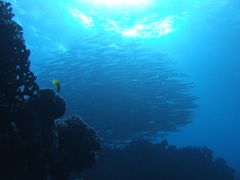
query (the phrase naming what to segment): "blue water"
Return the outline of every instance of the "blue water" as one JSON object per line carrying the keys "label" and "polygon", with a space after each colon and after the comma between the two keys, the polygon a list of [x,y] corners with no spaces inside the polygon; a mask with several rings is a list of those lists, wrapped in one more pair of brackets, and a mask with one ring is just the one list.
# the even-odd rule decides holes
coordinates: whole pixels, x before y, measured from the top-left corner
{"label": "blue water", "polygon": [[[169,74],[182,80],[180,84],[189,83],[192,88],[181,94],[186,98],[181,105],[193,98],[198,107],[191,103],[194,113],[184,118],[191,123],[184,122],[178,133],[169,127],[170,132],[167,137],[171,143],[181,146],[191,145],[206,146],[214,150],[216,156],[222,156],[234,168],[240,170],[240,129],[240,83],[240,4],[239,0],[163,0],[127,1],[119,0],[114,2],[105,0],[91,1],[75,0],[35,1],[25,0],[11,0],[16,15],[15,19],[23,26],[26,43],[31,52],[32,69],[38,76],[38,81],[42,87],[52,87],[51,80],[55,78],[60,79],[62,86],[62,95],[68,104],[68,110],[67,114],[78,113],[94,127],[102,127],[107,135],[119,130],[118,134],[132,135],[133,133],[145,135],[147,126],[146,122],[151,124],[161,115],[154,111],[155,107],[161,107],[161,95],[168,92],[171,82],[164,86],[157,77],[164,77],[164,72],[174,70],[173,74]],[[124,125],[120,123],[128,123],[129,132],[124,132]],[[177,101],[172,97],[167,104]],[[144,121],[137,122],[137,120],[144,116]],[[115,117],[112,121],[108,120],[105,124],[104,119],[110,119]],[[166,113],[166,120],[172,115]],[[164,61],[157,61],[161,56]],[[156,129],[148,130],[156,133]],[[115,127],[115,129],[108,129],[108,127]],[[176,97],[176,92],[172,93]],[[170,90],[175,91],[174,87]],[[159,102],[156,97],[160,98]],[[161,112],[165,112],[162,108]]]}

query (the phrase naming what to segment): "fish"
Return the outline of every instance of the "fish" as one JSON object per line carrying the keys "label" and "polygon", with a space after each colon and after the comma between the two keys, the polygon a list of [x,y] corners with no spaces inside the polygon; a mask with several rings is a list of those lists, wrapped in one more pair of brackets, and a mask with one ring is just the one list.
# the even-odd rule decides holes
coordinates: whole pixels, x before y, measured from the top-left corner
{"label": "fish", "polygon": [[52,83],[56,89],[57,92],[59,93],[61,90],[61,85],[59,80],[55,79],[54,80],[53,78]]}
{"label": "fish", "polygon": [[[107,141],[117,140],[118,141],[123,141],[140,136],[144,138],[146,134],[154,136],[177,129],[190,122],[192,113],[195,108],[195,97],[191,92],[192,83],[184,80],[173,64],[173,60],[169,57],[158,50],[145,48],[140,42],[134,41],[134,42],[113,36],[99,35],[95,37],[85,37],[74,42],[68,52],[61,52],[41,62],[39,75],[42,84],[47,86],[50,76],[62,81],[53,81],[53,84],[59,92],[64,86],[64,96],[68,96],[68,103],[70,112],[85,115],[87,123],[94,123],[95,128],[98,129],[100,135]],[[113,44],[119,48],[111,47]],[[110,133],[106,130],[112,129]],[[132,125],[137,123],[138,126]]]}

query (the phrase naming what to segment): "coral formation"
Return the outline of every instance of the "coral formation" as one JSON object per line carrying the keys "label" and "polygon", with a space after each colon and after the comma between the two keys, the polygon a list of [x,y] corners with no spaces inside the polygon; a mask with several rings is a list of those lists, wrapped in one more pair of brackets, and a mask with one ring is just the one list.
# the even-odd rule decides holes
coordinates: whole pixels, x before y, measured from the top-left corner
{"label": "coral formation", "polygon": [[177,148],[168,144],[166,140],[161,142],[160,144],[153,144],[147,141],[142,140],[131,143],[123,149],[115,148],[105,148],[100,156],[98,161],[92,169],[88,170],[82,175],[84,179],[96,179],[119,180],[131,180],[135,179],[148,180],[158,180],[162,179],[167,180],[234,180],[234,172],[222,158],[214,159],[212,151],[206,148],[189,147],[181,148]]}
{"label": "coral formation", "polygon": [[29,59],[30,51],[26,47],[23,37],[22,27],[12,20],[12,18],[14,15],[11,10],[12,10],[10,4],[2,1],[0,1],[0,37],[1,41],[0,46],[0,59],[1,63],[0,70],[0,103],[1,107],[7,107],[8,109],[12,109],[18,108],[20,104],[24,103],[28,98],[33,96],[37,92],[39,88],[36,82],[35,83],[36,77],[30,70],[30,63]]}
{"label": "coral formation", "polygon": [[[56,119],[61,117],[65,113],[66,105],[64,100],[51,89],[44,89],[40,90],[36,81],[36,77],[30,70],[30,63],[29,59],[30,51],[26,47],[24,42],[22,28],[12,19],[14,15],[11,8],[11,4],[0,0],[0,96],[0,115],[1,119],[0,124],[0,179],[7,180],[23,179],[26,180],[46,180],[49,176],[53,179],[58,175],[52,172],[60,167],[69,167],[64,170],[66,176],[60,178],[66,180],[69,172],[73,170],[81,170],[88,167],[95,162],[95,151],[100,150],[100,143],[94,131],[82,123],[76,123],[79,118],[72,118],[68,121],[63,121],[69,127],[61,126],[60,123],[56,124]],[[80,130],[80,133],[71,134],[71,140],[66,132],[69,130]],[[76,155],[78,162],[74,161],[74,158],[66,159],[72,153]],[[65,147],[70,144],[71,148]]]}
{"label": "coral formation", "polygon": [[59,152],[58,156],[57,161],[53,167],[52,171],[52,177],[57,180],[65,178],[62,177],[67,177],[71,171],[81,171],[87,167],[91,167],[96,161],[96,153],[94,152],[101,150],[100,140],[94,131],[87,126],[78,116],[72,116],[72,117],[60,120],[57,121],[57,127],[59,134]]}

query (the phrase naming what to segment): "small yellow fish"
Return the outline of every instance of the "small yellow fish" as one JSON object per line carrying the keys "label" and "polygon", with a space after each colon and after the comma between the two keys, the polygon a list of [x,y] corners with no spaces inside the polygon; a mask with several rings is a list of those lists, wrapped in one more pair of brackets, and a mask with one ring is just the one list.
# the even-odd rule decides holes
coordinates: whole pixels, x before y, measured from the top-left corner
{"label": "small yellow fish", "polygon": [[61,85],[59,80],[55,79],[53,79],[52,83],[55,87],[57,92],[59,93],[61,90]]}

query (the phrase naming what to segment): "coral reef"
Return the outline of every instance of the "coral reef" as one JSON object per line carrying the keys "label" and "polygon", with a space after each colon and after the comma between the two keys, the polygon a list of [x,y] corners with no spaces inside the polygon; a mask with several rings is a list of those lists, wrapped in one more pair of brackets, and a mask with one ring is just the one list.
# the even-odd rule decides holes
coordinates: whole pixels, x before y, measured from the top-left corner
{"label": "coral reef", "polygon": [[119,180],[131,180],[135,179],[144,180],[158,180],[162,179],[167,180],[234,180],[234,172],[222,158],[214,159],[212,151],[206,148],[189,147],[179,148],[167,144],[169,143],[165,140],[158,144],[153,144],[147,141],[142,140],[133,142],[122,149],[118,148],[105,148],[100,156],[96,164],[92,169],[88,170],[82,175],[84,179],[96,179]]}
{"label": "coral reef", "polygon": [[0,59],[1,63],[0,70],[0,103],[1,107],[6,107],[11,110],[18,108],[20,104],[24,103],[28,98],[33,96],[39,89],[38,85],[35,81],[36,77],[30,70],[30,63],[29,59],[30,51],[26,47],[23,37],[22,27],[12,20],[12,18],[14,15],[11,10],[12,10],[10,4],[2,1],[0,1],[0,37],[1,41],[0,46]]}
{"label": "coral reef", "polygon": [[96,153],[94,152],[101,150],[100,140],[94,131],[87,126],[78,116],[72,116],[72,117],[60,120],[57,121],[57,127],[59,134],[59,152],[57,160],[51,172],[52,176],[54,180],[66,179],[71,171],[81,171],[87,167],[91,167],[96,161]]}
{"label": "coral reef", "polygon": [[[11,8],[11,4],[4,1],[0,0],[0,91],[0,115],[1,119],[0,124],[0,179],[5,180],[15,180],[19,179],[30,180],[46,180],[49,176],[53,179],[62,179],[66,180],[68,173],[74,170],[81,170],[88,167],[94,163],[96,156],[95,152],[101,149],[99,140],[93,130],[89,128],[77,118],[71,118],[67,121],[63,120],[56,124],[56,119],[61,117],[65,113],[66,105],[63,99],[50,89],[40,89],[36,81],[36,76],[30,70],[30,63],[29,59],[30,51],[26,47],[24,42],[22,28],[12,19],[14,15]],[[64,170],[65,176],[60,177],[56,174],[61,172],[54,171],[62,167],[67,167]],[[77,158],[70,157],[70,154],[74,154]],[[76,130],[71,132],[69,137],[69,130]],[[81,133],[75,132],[79,129]],[[69,145],[72,147],[67,147]]]}

